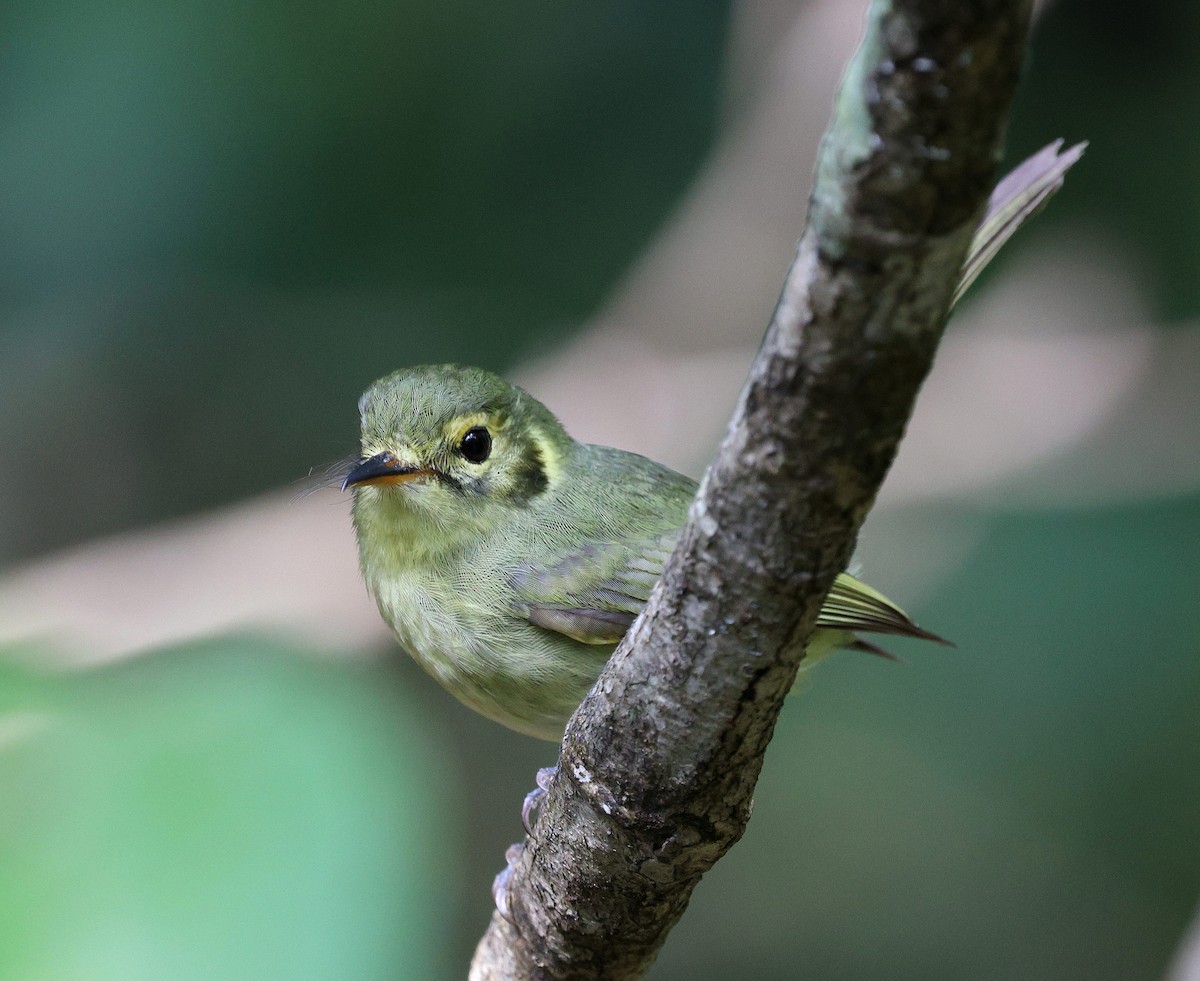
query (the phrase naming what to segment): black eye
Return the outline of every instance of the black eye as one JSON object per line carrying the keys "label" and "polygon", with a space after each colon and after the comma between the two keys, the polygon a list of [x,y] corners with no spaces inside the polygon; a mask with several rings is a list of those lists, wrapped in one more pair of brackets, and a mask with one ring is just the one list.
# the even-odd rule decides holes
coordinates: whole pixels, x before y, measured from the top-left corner
{"label": "black eye", "polygon": [[473,427],[463,435],[458,448],[462,456],[471,463],[481,463],[487,460],[491,452],[492,446],[492,439],[487,429],[483,427]]}

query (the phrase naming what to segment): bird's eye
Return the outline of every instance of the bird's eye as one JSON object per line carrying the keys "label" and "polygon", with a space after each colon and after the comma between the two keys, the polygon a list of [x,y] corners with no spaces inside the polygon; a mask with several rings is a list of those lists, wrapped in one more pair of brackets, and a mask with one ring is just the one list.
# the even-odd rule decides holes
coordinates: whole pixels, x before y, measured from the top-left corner
{"label": "bird's eye", "polygon": [[463,435],[458,448],[462,456],[470,462],[479,464],[486,461],[492,450],[492,439],[487,429],[483,427],[473,427]]}

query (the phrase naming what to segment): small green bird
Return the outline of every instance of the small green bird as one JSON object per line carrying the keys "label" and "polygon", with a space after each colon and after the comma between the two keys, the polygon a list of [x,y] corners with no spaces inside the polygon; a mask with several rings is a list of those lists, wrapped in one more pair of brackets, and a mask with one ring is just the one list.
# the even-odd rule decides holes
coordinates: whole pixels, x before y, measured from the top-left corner
{"label": "small green bird", "polygon": [[[698,484],[642,455],[573,441],[550,411],[526,392],[481,369],[442,364],[403,370],[375,382],[361,398],[361,456],[341,485],[355,490],[354,517],[362,569],[368,588],[398,640],[432,676],[468,706],[522,733],[556,741],[616,645],[645,604],[684,523]],[[1025,160],[996,186],[969,248],[952,303],[956,303],[1002,245],[1049,200],[1086,147],[1082,142],[1063,152],[1060,139]],[[915,625],[894,603],[848,574],[839,574],[817,620],[802,666],[810,666],[834,648],[847,647],[889,656],[856,633],[899,634],[941,641]]]}
{"label": "small green bird", "polygon": [[[375,382],[360,399],[361,455],[342,485],[354,489],[354,519],[362,571],[369,590],[400,644],[442,685],[469,707],[519,732],[556,742],[622,636],[643,608],[681,532],[697,482],[638,454],[574,441],[548,409],[524,391],[481,369],[452,365],[407,368]],[[803,663],[808,666],[838,646],[890,655],[856,636],[857,632],[895,634],[938,640],[877,591],[842,572],[823,607]]]}
{"label": "small green bird", "polygon": [[[554,741],[647,600],[680,533],[697,488],[696,482],[638,454],[574,441],[548,409],[524,391],[481,369],[444,364],[401,370],[374,383],[360,400],[361,456],[341,485],[355,490],[354,520],[362,569],[368,588],[398,640],[430,674],[465,704],[519,732]],[[956,303],[1002,245],[1061,188],[1065,174],[1086,149],[1082,142],[1062,152],[1060,139],[1025,160],[997,185],[969,248],[952,303]],[[893,602],[845,572],[838,576],[820,614],[802,666],[809,666],[838,646],[891,656],[856,635],[859,631],[941,640],[916,626]]]}

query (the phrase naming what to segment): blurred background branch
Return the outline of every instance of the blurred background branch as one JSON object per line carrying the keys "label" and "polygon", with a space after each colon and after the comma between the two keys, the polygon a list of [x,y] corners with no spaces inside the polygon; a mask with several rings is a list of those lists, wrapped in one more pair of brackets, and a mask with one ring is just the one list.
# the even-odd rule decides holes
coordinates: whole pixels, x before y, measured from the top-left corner
{"label": "blurred background branch", "polygon": [[1167,977],[1167,981],[1200,981],[1200,910],[1184,937]]}

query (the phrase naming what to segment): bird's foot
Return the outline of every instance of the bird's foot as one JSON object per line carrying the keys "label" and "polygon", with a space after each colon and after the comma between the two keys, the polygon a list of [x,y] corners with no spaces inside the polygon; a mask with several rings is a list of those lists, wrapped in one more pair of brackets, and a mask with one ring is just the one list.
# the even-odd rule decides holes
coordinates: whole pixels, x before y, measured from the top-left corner
{"label": "bird's foot", "polygon": [[513,871],[524,849],[523,843],[514,843],[505,851],[506,868],[497,874],[493,880],[492,891],[495,906],[500,915],[509,923],[513,923],[509,903],[509,883]]}
{"label": "bird's foot", "polygon": [[[511,923],[513,922],[509,905],[509,885],[513,870],[520,859],[524,849],[524,843],[514,843],[505,852],[506,867],[495,876],[492,886],[493,899],[497,910],[504,919]],[[521,810],[522,824],[527,835],[531,835],[534,816],[548,790],[553,777],[557,771],[557,766],[538,769],[535,779],[536,787],[525,796]]]}
{"label": "bird's foot", "polygon": [[532,834],[532,820],[543,798],[549,789],[550,784],[557,771],[557,767],[553,766],[539,769],[535,777],[536,787],[525,796],[521,811],[521,818],[523,827],[527,835]]}

